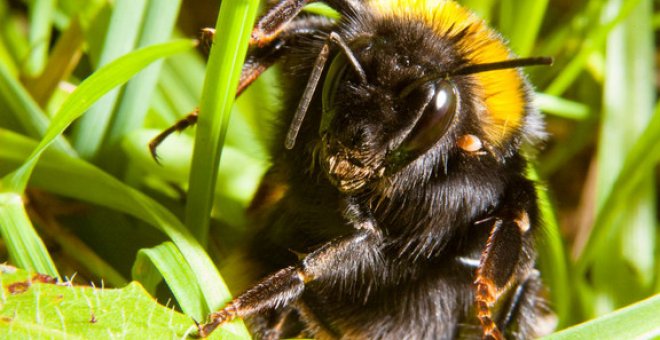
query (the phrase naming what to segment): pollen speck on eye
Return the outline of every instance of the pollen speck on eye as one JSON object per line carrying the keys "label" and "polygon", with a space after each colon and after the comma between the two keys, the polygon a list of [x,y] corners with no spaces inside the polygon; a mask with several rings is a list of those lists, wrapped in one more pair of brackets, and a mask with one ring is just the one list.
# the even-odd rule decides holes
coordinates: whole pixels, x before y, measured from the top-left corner
{"label": "pollen speck on eye", "polygon": [[474,152],[478,151],[482,149],[483,145],[481,141],[477,136],[471,134],[467,134],[460,137],[457,141],[457,146],[463,150],[469,152]]}

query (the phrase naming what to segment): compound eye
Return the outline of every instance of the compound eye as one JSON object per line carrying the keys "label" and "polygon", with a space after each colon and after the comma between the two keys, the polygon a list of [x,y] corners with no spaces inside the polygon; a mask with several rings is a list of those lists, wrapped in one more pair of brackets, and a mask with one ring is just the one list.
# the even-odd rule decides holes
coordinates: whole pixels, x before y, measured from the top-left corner
{"label": "compound eye", "polygon": [[431,98],[427,105],[423,108],[423,112],[412,130],[401,145],[402,149],[407,153],[411,153],[418,156],[430,149],[436,142],[442,138],[447,131],[455,115],[458,108],[458,92],[454,84],[448,80],[442,80],[433,86]]}

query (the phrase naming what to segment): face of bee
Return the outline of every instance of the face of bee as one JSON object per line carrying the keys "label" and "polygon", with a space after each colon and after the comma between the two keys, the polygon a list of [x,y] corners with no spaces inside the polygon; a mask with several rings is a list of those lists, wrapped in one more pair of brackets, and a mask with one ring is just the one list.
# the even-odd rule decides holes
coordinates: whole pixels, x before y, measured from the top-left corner
{"label": "face of bee", "polygon": [[[331,181],[340,191],[348,193],[354,192],[379,179],[394,174],[439,144],[447,144],[452,137],[448,133],[460,118],[463,105],[460,84],[447,76],[450,68],[456,67],[458,57],[452,53],[450,42],[443,43],[420,27],[417,36],[395,36],[396,30],[392,29],[392,37],[388,38],[387,32],[378,32],[379,40],[361,37],[351,42],[349,46],[356,59],[367,75],[366,82],[360,80],[354,67],[345,55],[339,51],[331,63],[323,87],[323,116],[320,130],[321,138],[321,162]],[[410,45],[410,39],[418,41]]]}

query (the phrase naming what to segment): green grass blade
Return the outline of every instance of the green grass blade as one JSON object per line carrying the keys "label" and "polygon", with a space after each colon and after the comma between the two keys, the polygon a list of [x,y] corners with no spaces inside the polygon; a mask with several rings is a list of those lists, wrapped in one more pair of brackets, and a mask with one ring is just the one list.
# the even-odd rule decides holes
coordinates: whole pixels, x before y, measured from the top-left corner
{"label": "green grass blade", "polygon": [[[50,149],[44,152],[32,176],[31,185],[60,195],[99,205],[128,214],[144,221],[167,235],[177,247],[196,276],[196,282],[204,296],[203,310],[194,312],[194,315],[205,315],[230,299],[230,294],[215,266],[204,250],[191,234],[172,213],[147,196],[132,188],[87,162],[78,158],[74,158]],[[9,148],[4,152],[0,152],[0,172],[7,171],[26,160],[37,143],[7,130],[0,130],[0,145],[5,145]],[[242,331],[239,322],[229,325],[236,332],[247,336],[247,332],[243,327]]]}
{"label": "green grass blade", "polygon": [[[128,82],[121,96],[107,139],[108,147],[116,147],[120,139],[128,132],[140,127],[148,110],[151,98],[158,80],[162,61],[157,61],[138,74]],[[142,47],[164,42],[170,38],[179,10],[180,0],[173,0],[165,2],[157,0],[150,0],[147,5],[144,21],[137,46]]]}
{"label": "green grass blade", "polygon": [[341,15],[337,11],[325,4],[320,2],[314,2],[306,5],[303,9],[306,12],[315,14],[323,16],[334,19],[340,19]]}
{"label": "green grass blade", "polygon": [[[644,0],[633,11],[630,16],[611,37],[608,42],[606,80],[604,97],[605,103],[604,125],[601,131],[610,135],[600,141],[599,164],[599,182],[598,203],[602,204],[625,159],[629,146],[626,142],[637,138],[643,131],[652,116],[655,99],[655,52],[652,19],[653,4],[651,0]],[[652,282],[655,263],[654,253],[656,234],[656,196],[654,171],[649,169],[646,177],[639,186],[635,196],[625,205],[621,231],[622,257],[625,261],[624,268],[634,268],[633,275],[635,279],[639,279],[640,288],[648,288]]]}
{"label": "green grass blade", "polygon": [[586,65],[590,56],[596,51],[602,47],[610,32],[615,27],[628,17],[633,9],[639,4],[641,0],[626,0],[622,6],[616,17],[602,25],[595,28],[584,42],[580,50],[563,69],[562,71],[543,92],[552,95],[559,96],[565,92],[571,84],[575,81]]}
{"label": "green grass blade", "polygon": [[[556,313],[559,319],[559,327],[566,325],[570,316],[571,301],[570,290],[568,286],[568,263],[559,225],[555,211],[550,199],[546,188],[541,185],[537,185],[536,192],[537,192],[543,227],[540,237],[537,241],[539,254],[538,260],[542,278],[549,290],[552,310]],[[529,166],[528,176],[533,180],[539,181],[538,171],[533,167]]]}
{"label": "green grass blade", "polygon": [[14,56],[14,52],[18,52],[14,50],[9,45],[5,36],[8,35],[12,36],[11,31],[7,26],[11,25],[11,22],[8,11],[8,4],[5,2],[0,2],[0,64],[4,64],[10,72],[12,74],[19,74],[18,66],[16,64]]}
{"label": "green grass blade", "polygon": [[[199,288],[195,274],[187,264],[185,259],[173,243],[166,242],[155,247],[140,250],[133,268],[133,278],[141,282],[155,281],[149,278],[155,267],[162,276],[178,302],[183,312],[196,320],[201,321],[205,319],[206,315],[202,314],[197,314],[205,309],[202,304],[204,300],[203,295]],[[154,294],[156,290],[150,290],[145,284],[149,292]]]}
{"label": "green grass blade", "polygon": [[504,7],[513,10],[512,17],[514,19],[507,21],[511,24],[506,26],[507,30],[502,32],[509,40],[511,49],[520,56],[529,56],[535,43],[543,21],[548,3],[548,0],[536,0],[532,1],[526,0],[504,0],[501,2],[512,2],[512,4]]}
{"label": "green grass blade", "polygon": [[186,224],[201,243],[205,245],[208,235],[210,213],[213,202],[213,192],[217,175],[218,166],[231,111],[242,66],[247,50],[247,45],[258,6],[258,0],[248,1],[223,1],[221,7],[216,27],[221,28],[222,34],[216,34],[210,54],[200,108],[199,123],[197,128],[196,139],[189,184],[189,192],[186,210]]}
{"label": "green grass blade", "polygon": [[[29,136],[36,138],[42,137],[45,133],[50,123],[50,120],[15,76],[11,74],[4,64],[0,63],[0,93],[1,101],[8,105],[7,111],[10,111],[13,117],[18,121]],[[76,153],[67,142],[60,137],[56,141],[54,147],[72,154]],[[9,114],[9,112],[5,112],[2,114]]]}
{"label": "green grass blade", "polygon": [[493,10],[493,6],[496,4],[496,0],[464,0],[460,1],[463,5],[475,12],[480,18],[482,18],[490,23]]}
{"label": "green grass blade", "polygon": [[604,340],[610,339],[614,340],[623,339],[654,339],[660,336],[660,294],[635,304],[580,325],[575,326],[543,338],[545,340],[597,339]]}
{"label": "green grass blade", "polygon": [[87,109],[102,96],[115,87],[126,82],[132,76],[155,60],[193,48],[195,44],[189,40],[179,40],[141,49],[118,59],[100,69],[82,83],[66,100],[55,116],[39,145],[28,159],[26,163],[13,173],[6,176],[0,184],[0,191],[6,191],[23,192],[32,170],[40,155],[52,142],[60,134],[77,118]]}
{"label": "green grass blade", "polygon": [[[228,200],[239,203],[240,209],[232,209],[229,204],[220,204],[214,212],[219,220],[234,226],[239,227],[245,220],[245,208],[251,199],[259,184],[259,180],[266,170],[263,161],[254,157],[231,145],[225,145],[223,151],[223,160],[218,171],[218,178],[214,192],[216,196],[222,198],[224,203]],[[157,177],[169,183],[185,183],[181,180],[189,177],[191,160],[190,156],[193,148],[193,138],[185,134],[170,136],[159,148],[161,165],[155,163],[146,146],[157,131],[153,130],[137,130],[122,141],[122,148],[134,168]]]}
{"label": "green grass blade", "polygon": [[29,22],[30,26],[28,32],[30,47],[30,52],[24,68],[25,73],[29,76],[38,76],[44,69],[46,63],[50,41],[53,19],[55,11],[55,0],[34,0],[29,8],[30,15]]}
{"label": "green grass blade", "polygon": [[[192,98],[194,98],[194,105],[198,105],[204,85],[204,77],[206,69],[206,62],[197,53],[187,53],[178,55],[174,58],[168,59],[166,62],[175,75],[175,77],[181,84],[182,89]],[[182,115],[186,110],[180,112]],[[186,109],[189,111],[190,107]]]}
{"label": "green grass blade", "polygon": [[584,104],[563,98],[542,93],[535,93],[535,103],[537,107],[545,113],[551,114],[558,117],[574,120],[586,120],[591,114],[589,106]]}
{"label": "green grass blade", "polygon": [[56,277],[60,276],[45,246],[34,229],[24,207],[24,203],[20,195],[15,193],[9,193],[0,193],[0,234],[5,242],[7,249],[12,260],[15,264],[24,268]]}
{"label": "green grass blade", "polygon": [[544,189],[538,192],[544,229],[539,242],[539,266],[543,280],[549,289],[551,298],[551,307],[558,317],[558,327],[562,327],[568,324],[571,316],[571,296],[569,284],[568,262],[558,222],[553,207],[550,202],[548,194]]}
{"label": "green grass blade", "polygon": [[182,76],[178,73],[174,64],[181,62],[187,62],[178,58],[170,63],[168,59],[164,65],[159,78],[159,90],[163,96],[167,103],[168,109],[168,115],[163,116],[168,119],[167,124],[170,125],[175,121],[193,110],[199,103],[201,90],[197,93],[185,84],[186,79],[198,79],[200,84],[203,84],[204,74],[204,65],[195,65],[199,67],[191,67],[190,71],[195,73]]}
{"label": "green grass blade", "polygon": [[612,232],[617,214],[626,207],[629,197],[633,196],[634,190],[660,159],[660,122],[660,103],[657,103],[651,120],[644,131],[630,149],[623,164],[622,168],[612,186],[609,194],[603,203],[594,223],[598,228],[594,229],[576,264],[577,271],[583,273],[599,252],[599,250],[605,248]]}
{"label": "green grass blade", "polygon": [[[140,29],[147,0],[118,0],[114,3],[114,7],[97,68],[105,66],[112,61],[134,49],[138,34]],[[106,135],[114,108],[119,94],[119,88],[109,92],[89,109],[89,113],[85,115],[75,127],[73,137],[73,145],[82,157],[92,160],[100,150],[102,142]]]}
{"label": "green grass blade", "polygon": [[20,73],[21,66],[23,62],[28,56],[30,52],[30,45],[27,38],[24,33],[24,28],[25,24],[24,19],[16,15],[9,13],[0,20],[0,25],[3,34],[3,42],[11,55],[14,63],[8,64],[9,68],[16,71],[16,73]]}
{"label": "green grass blade", "polygon": [[[598,168],[596,206],[597,212],[610,194],[611,187],[623,166],[631,144],[643,130],[652,114],[654,98],[653,35],[651,29],[651,1],[644,0],[633,10],[628,18],[609,35],[607,48],[603,111],[597,163]],[[655,264],[654,252],[656,235],[655,185],[652,169],[647,169],[645,178],[634,187],[635,195],[628,198],[625,204],[614,208],[617,212],[609,222],[612,226],[606,247],[598,250],[598,256],[594,258],[589,282],[594,295],[594,301],[586,300],[585,304],[588,316],[599,315],[638,300],[650,294]],[[607,13],[612,17],[618,13],[622,4],[620,0],[612,0],[606,6]],[[596,224],[591,232],[595,232],[602,227]]]}
{"label": "green grass blade", "polygon": [[25,86],[29,91],[34,99],[41,107],[45,107],[60,83],[67,80],[77,65],[83,53],[84,37],[84,33],[78,18],[70,20],[68,27],[60,34],[47,62],[45,70],[38,77],[26,79],[24,81]]}
{"label": "green grass blade", "polygon": [[[622,25],[612,32],[609,38],[606,59],[607,68],[604,92],[603,115],[598,154],[597,205],[597,220],[580,263],[580,276],[589,268],[591,273],[590,281],[598,302],[586,301],[585,306],[595,308],[587,314],[596,315],[630,303],[648,295],[651,291],[655,273],[656,219],[656,208],[655,175],[652,167],[643,168],[638,162],[629,163],[636,149],[630,149],[631,141],[637,140],[653,115],[654,89],[654,40],[651,28],[652,1],[646,0],[632,10],[630,16]],[[613,187],[623,173],[632,167],[641,173],[634,175],[638,180],[631,189],[635,193],[614,205],[606,205],[611,196],[620,194]],[[620,12],[621,1],[613,0],[608,5],[608,13],[613,16]],[[607,221],[602,220],[603,213],[610,215]],[[587,268],[587,261],[594,265]]]}
{"label": "green grass blade", "polygon": [[[603,97],[603,108],[601,134],[599,145],[598,205],[600,206],[609,193],[612,185],[622,167],[625,156],[630,147],[629,141],[636,139],[647,125],[653,113],[653,109],[655,93],[653,87],[655,82],[653,56],[653,37],[647,12],[651,6],[649,1],[643,0],[632,12],[626,21],[611,33],[608,42],[606,65],[607,69]],[[608,7],[609,11],[613,16],[620,12],[619,0],[612,0]]]}

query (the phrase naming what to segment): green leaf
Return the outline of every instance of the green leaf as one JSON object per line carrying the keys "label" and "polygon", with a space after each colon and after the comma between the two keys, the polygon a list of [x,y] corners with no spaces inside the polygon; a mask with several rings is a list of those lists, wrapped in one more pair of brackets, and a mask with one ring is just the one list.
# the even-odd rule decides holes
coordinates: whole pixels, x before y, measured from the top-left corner
{"label": "green leaf", "polygon": [[509,40],[511,49],[516,53],[522,56],[529,56],[536,40],[542,24],[549,0],[536,0],[532,1],[526,0],[503,0],[501,8],[501,23],[507,23],[502,25],[502,32]]}
{"label": "green leaf", "polygon": [[[10,112],[3,112],[2,115],[11,114],[18,121],[27,134],[35,138],[39,138],[44,135],[50,123],[50,120],[30,94],[22,85],[15,75],[12,75],[9,69],[2,63],[0,63],[0,99],[8,107],[2,109]],[[61,137],[56,140],[54,147],[68,152],[75,155],[74,149]]]}
{"label": "green leaf", "polygon": [[660,336],[660,295],[656,295],[652,297],[596,319],[567,329],[543,338],[545,340],[599,339],[602,340],[610,339],[614,340],[623,339],[652,339]]}
{"label": "green leaf", "polygon": [[222,29],[222,33],[215,36],[209,59],[200,107],[199,117],[192,163],[186,212],[186,224],[203,246],[207,243],[210,211],[213,204],[213,193],[222,149],[244,59],[247,52],[248,43],[259,2],[255,0],[241,1],[223,1],[221,7],[216,26]]}
{"label": "green leaf", "polygon": [[[51,149],[45,151],[35,170],[31,180],[31,185],[64,196],[104,206],[130,215],[140,219],[166,234],[178,248],[185,258],[186,263],[179,263],[180,266],[189,265],[196,278],[196,282],[204,297],[203,310],[195,311],[192,315],[205,315],[218,308],[231,297],[229,292],[213,263],[201,246],[173,214],[149,197],[128,186],[84,160],[72,157]],[[0,150],[0,172],[5,171],[22,162],[28,157],[36,142],[8,131],[0,129],[0,144],[7,147]],[[239,332],[247,336],[247,331],[243,327]]]}
{"label": "green leaf", "polygon": [[[553,310],[557,313],[560,327],[567,324],[570,313],[570,290],[568,286],[568,262],[555,210],[549,197],[547,189],[541,185],[537,185],[536,190],[538,197],[543,223],[543,228],[537,244],[539,251],[539,267],[543,281],[549,287],[550,299]],[[528,172],[531,179],[538,181],[538,174],[536,169],[530,166]]]}
{"label": "green leaf", "polygon": [[[117,0],[114,4],[111,19],[104,40],[97,69],[102,67],[133,50],[141,28],[147,0]],[[74,128],[73,143],[76,149],[85,159],[93,159],[97,154],[108,130],[111,118],[119,93],[119,89],[114,89],[106,94],[92,105],[87,113]]]}
{"label": "green leaf", "polygon": [[34,229],[30,220],[26,213],[21,195],[9,192],[11,193],[0,193],[0,234],[5,242],[8,252],[12,260],[17,264],[25,268],[54,276],[59,277],[58,272],[45,246]]}
{"label": "green leaf", "polygon": [[[122,92],[118,107],[114,115],[107,138],[108,147],[115,147],[119,140],[124,137],[126,133],[140,127],[148,110],[149,104],[160,73],[162,61],[157,61],[138,74],[126,84],[125,90]],[[179,10],[180,0],[156,1],[151,0],[147,3],[142,28],[137,44],[138,47],[144,47],[154,44],[164,42],[170,38]]]}
{"label": "green leaf", "polygon": [[57,89],[61,82],[67,81],[78,64],[82,56],[84,44],[84,33],[79,19],[77,17],[69,21],[68,27],[59,36],[51,52],[44,70],[38,77],[23,79],[23,84],[37,103],[42,107],[46,107],[50,98]]}
{"label": "green leaf", "polygon": [[323,16],[337,20],[341,18],[341,15],[334,9],[323,3],[319,2],[313,2],[306,5],[302,10],[306,12]]}
{"label": "green leaf", "polygon": [[560,117],[575,120],[584,120],[588,118],[590,114],[590,109],[587,105],[569,100],[556,96],[549,95],[542,93],[535,93],[535,103],[538,108],[544,112]]}
{"label": "green leaf", "polygon": [[[188,315],[192,316],[195,320],[202,321],[207,316],[198,313],[204,309],[204,305],[199,304],[203,302],[203,295],[199,288],[195,274],[191,271],[189,266],[182,266],[181,264],[187,261],[172,242],[166,242],[155,247],[140,250],[132,271],[134,279],[143,282],[149,282],[149,286],[145,285],[151,294],[155,294],[155,289],[161,277],[165,279],[169,288],[172,292],[177,300],[183,312]],[[154,273],[161,276],[157,279],[153,277]]]}
{"label": "green leaf", "polygon": [[[0,265],[0,279],[2,286],[0,309],[0,333],[10,338],[99,339],[111,338],[132,339],[147,338],[162,339],[183,339],[196,331],[191,318],[156,302],[136,281],[123,288],[119,289],[98,288],[86,286],[73,286],[69,284],[56,284],[53,278],[38,274],[29,274],[28,272],[4,265]],[[228,327],[222,332],[211,334],[210,339],[241,339],[240,334],[230,332]]]}
{"label": "green leaf", "polygon": [[[606,67],[603,97],[603,110],[597,156],[598,175],[596,179],[596,213],[599,214],[603,204],[612,193],[612,186],[627,162],[634,141],[638,139],[652,117],[655,98],[654,82],[654,37],[651,27],[652,0],[643,0],[631,12],[630,16],[619,26],[612,31],[607,40]],[[651,293],[655,264],[656,230],[656,208],[655,175],[652,168],[640,169],[646,173],[634,189],[635,194],[627,198],[624,203],[613,208],[616,212],[607,223],[614,225],[606,237],[608,251],[602,252],[593,262],[590,268],[591,277],[589,281],[595,295],[595,301],[587,300],[585,306],[595,306],[587,315],[597,315],[634,302]],[[617,15],[624,4],[623,0],[609,0],[605,14],[612,18]],[[598,233],[602,225],[595,224],[592,233]]]}
{"label": "green leaf", "polygon": [[31,76],[35,76],[41,73],[45,66],[48,54],[48,49],[50,41],[52,27],[52,23],[54,14],[55,0],[35,0],[33,4],[29,7],[30,11],[30,17],[29,19],[30,27],[28,31],[31,50],[24,68],[27,75]]}
{"label": "green leaf", "polygon": [[633,195],[633,191],[637,186],[660,159],[660,143],[656,142],[660,139],[660,103],[657,103],[651,120],[644,131],[628,152],[622,168],[612,186],[610,193],[600,209],[594,224],[598,226],[592,233],[576,265],[578,271],[583,273],[594,258],[608,248],[608,241],[615,225],[616,216],[621,210],[625,209],[628,199]]}
{"label": "green leaf", "polygon": [[113,88],[124,83],[136,73],[157,59],[181,52],[194,47],[194,42],[187,40],[178,40],[162,44],[152,46],[138,50],[116,60],[100,69],[82,83],[78,87],[66,100],[55,116],[44,137],[23,166],[0,181],[0,192],[5,191],[23,192],[33,168],[41,154],[53,141],[61,133],[77,118],[97,100]]}
{"label": "green leaf", "polygon": [[583,70],[588,61],[589,57],[602,46],[612,29],[613,29],[630,15],[631,11],[639,4],[641,0],[626,0],[622,6],[621,10],[617,13],[616,17],[605,23],[594,28],[590,33],[589,37],[585,39],[579,52],[571,58],[570,62],[563,69],[559,75],[555,77],[551,84],[546,88],[544,92],[551,95],[559,95],[563,94]]}

